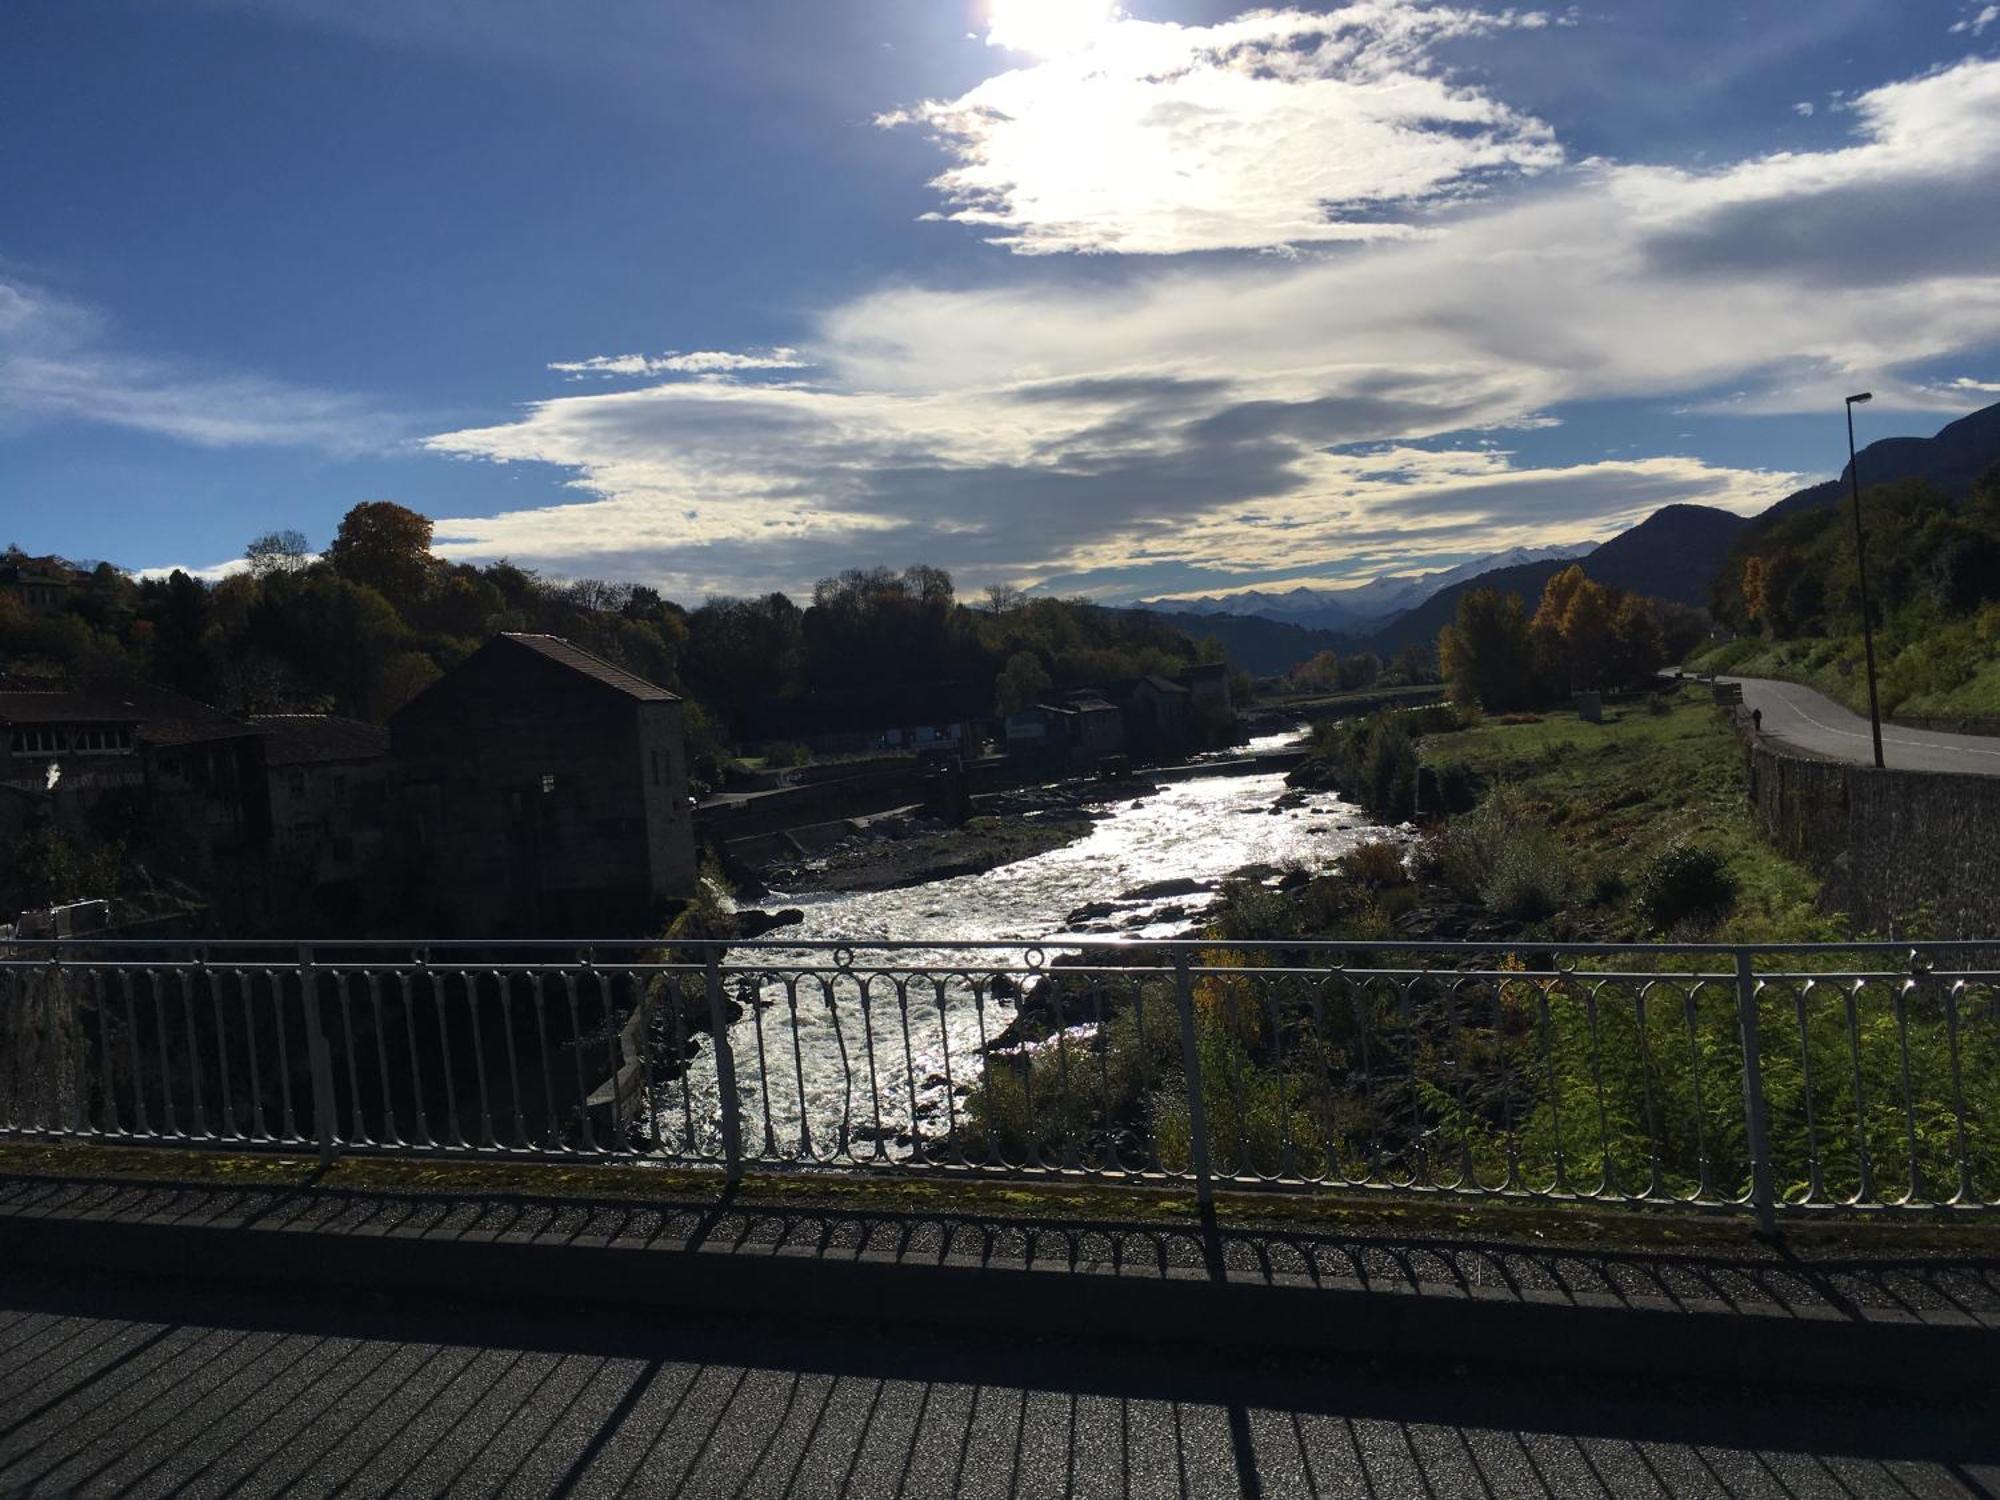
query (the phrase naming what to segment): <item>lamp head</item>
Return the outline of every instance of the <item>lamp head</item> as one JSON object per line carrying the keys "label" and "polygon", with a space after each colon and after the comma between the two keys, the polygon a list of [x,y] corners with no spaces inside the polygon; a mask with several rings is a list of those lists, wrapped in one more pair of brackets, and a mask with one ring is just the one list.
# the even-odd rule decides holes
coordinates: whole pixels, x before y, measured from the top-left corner
{"label": "lamp head", "polygon": [[1865,392],[1848,396],[1844,399],[1848,405],[1861,404],[1866,403],[1872,400],[1872,392]]}

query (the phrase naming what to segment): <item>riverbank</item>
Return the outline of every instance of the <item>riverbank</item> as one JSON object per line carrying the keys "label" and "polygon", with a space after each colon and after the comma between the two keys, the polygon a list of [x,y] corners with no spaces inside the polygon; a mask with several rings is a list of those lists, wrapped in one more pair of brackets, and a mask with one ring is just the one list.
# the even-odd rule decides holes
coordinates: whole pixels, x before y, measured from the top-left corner
{"label": "riverbank", "polygon": [[1088,835],[1110,809],[1131,804],[1160,790],[1152,779],[1131,777],[1082,779],[1008,791],[981,798],[982,812],[960,826],[912,813],[894,813],[856,821],[849,836],[806,857],[770,867],[760,877],[766,885],[793,895],[888,892],[985,873],[1067,846]]}
{"label": "riverbank", "polygon": [[1570,711],[1478,718],[1440,732],[1424,732],[1426,714],[1450,724],[1442,710],[1398,717],[1398,724],[1360,733],[1353,754],[1308,763],[1290,779],[1306,786],[1336,784],[1389,818],[1415,811],[1425,825],[1401,871],[1379,857],[1325,890],[1310,887],[1291,898],[1297,911],[1245,913],[1245,922],[1269,935],[1490,941],[1829,941],[1845,935],[1841,919],[1818,910],[1819,881],[1769,844],[1745,795],[1742,751],[1734,734],[1703,695],[1684,689],[1613,704],[1598,723]]}
{"label": "riverbank", "polygon": [[771,870],[766,879],[789,894],[850,893],[897,890],[986,872],[1056,849],[1087,835],[1096,820],[1090,813],[1069,808],[1027,814],[976,817],[960,827],[948,827],[930,820],[891,817],[866,825],[848,841],[818,858]]}

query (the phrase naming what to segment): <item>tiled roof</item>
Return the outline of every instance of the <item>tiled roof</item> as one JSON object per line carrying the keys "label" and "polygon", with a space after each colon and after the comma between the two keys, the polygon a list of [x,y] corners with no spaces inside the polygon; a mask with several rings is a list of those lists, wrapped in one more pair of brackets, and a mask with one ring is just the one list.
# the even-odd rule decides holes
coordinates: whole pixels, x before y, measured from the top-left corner
{"label": "tiled roof", "polygon": [[334,715],[283,714],[253,716],[251,723],[268,732],[266,764],[275,767],[372,759],[388,755],[391,737],[385,727]]}
{"label": "tiled roof", "polygon": [[107,695],[57,690],[0,691],[0,723],[25,724],[138,724],[144,716],[132,706]]}
{"label": "tiled roof", "polygon": [[197,701],[150,685],[129,684],[109,687],[63,691],[0,692],[0,720],[22,723],[135,724],[142,739],[157,746],[195,744],[259,735],[260,730]]}
{"label": "tiled roof", "polygon": [[551,661],[588,676],[633,698],[644,701],[679,701],[676,695],[559,637],[545,634],[504,633],[498,638],[533,651]]}

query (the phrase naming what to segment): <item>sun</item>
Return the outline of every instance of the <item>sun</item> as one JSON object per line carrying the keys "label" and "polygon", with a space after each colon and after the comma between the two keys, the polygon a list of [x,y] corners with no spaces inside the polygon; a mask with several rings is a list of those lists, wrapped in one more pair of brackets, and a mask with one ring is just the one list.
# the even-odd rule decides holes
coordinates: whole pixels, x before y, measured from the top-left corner
{"label": "sun", "polygon": [[1047,58],[1083,51],[1097,42],[1119,17],[1119,8],[1109,0],[988,0],[988,44]]}

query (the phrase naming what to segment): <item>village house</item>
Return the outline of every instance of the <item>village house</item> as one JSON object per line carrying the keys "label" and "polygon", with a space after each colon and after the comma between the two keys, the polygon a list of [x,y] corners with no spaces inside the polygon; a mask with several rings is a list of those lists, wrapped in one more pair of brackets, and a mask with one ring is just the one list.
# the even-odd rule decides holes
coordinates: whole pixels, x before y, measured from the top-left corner
{"label": "village house", "polygon": [[1162,676],[1150,675],[1108,683],[1105,696],[1118,704],[1123,714],[1126,744],[1132,756],[1144,760],[1172,760],[1186,756],[1194,747],[1195,739],[1191,689]]}
{"label": "village house", "polygon": [[681,700],[675,695],[556,636],[505,633],[493,639],[398,711],[389,721],[420,916],[447,934],[502,937],[642,934],[657,931],[668,905],[693,893],[696,867]]}
{"label": "village house", "polygon": [[299,931],[324,931],[328,923],[343,925],[367,909],[370,890],[385,874],[394,780],[389,731],[385,727],[327,714],[254,715],[251,722],[266,733],[265,757],[272,830],[272,878],[280,909],[310,924]]}
{"label": "village house", "polygon": [[1006,750],[1011,758],[1051,770],[1091,768],[1125,752],[1125,719],[1119,708],[1093,689],[1071,692],[1058,701],[1031,704],[1005,720]]}
{"label": "village house", "polygon": [[901,754],[951,751],[968,759],[978,755],[989,715],[990,692],[983,686],[964,681],[920,684],[858,684],[841,692],[817,693],[793,699],[772,699],[757,706],[743,727],[746,738],[758,741],[798,743],[817,756]]}
{"label": "village house", "polygon": [[1230,680],[1230,666],[1225,662],[1195,664],[1177,674],[1177,682],[1189,690],[1193,708],[1197,715],[1212,715],[1226,717],[1234,714],[1234,708]]}
{"label": "village house", "polygon": [[168,690],[135,683],[100,688],[0,690],[0,736],[8,752],[0,776],[0,837],[15,839],[42,822],[76,831],[94,828],[112,838],[143,840],[152,873],[181,880],[203,893],[218,920],[237,929],[258,926],[269,916],[270,805],[261,729]]}
{"label": "village house", "polygon": [[65,608],[74,584],[67,571],[51,564],[30,559],[0,561],[0,593],[15,600],[26,613],[39,615],[58,614]]}

